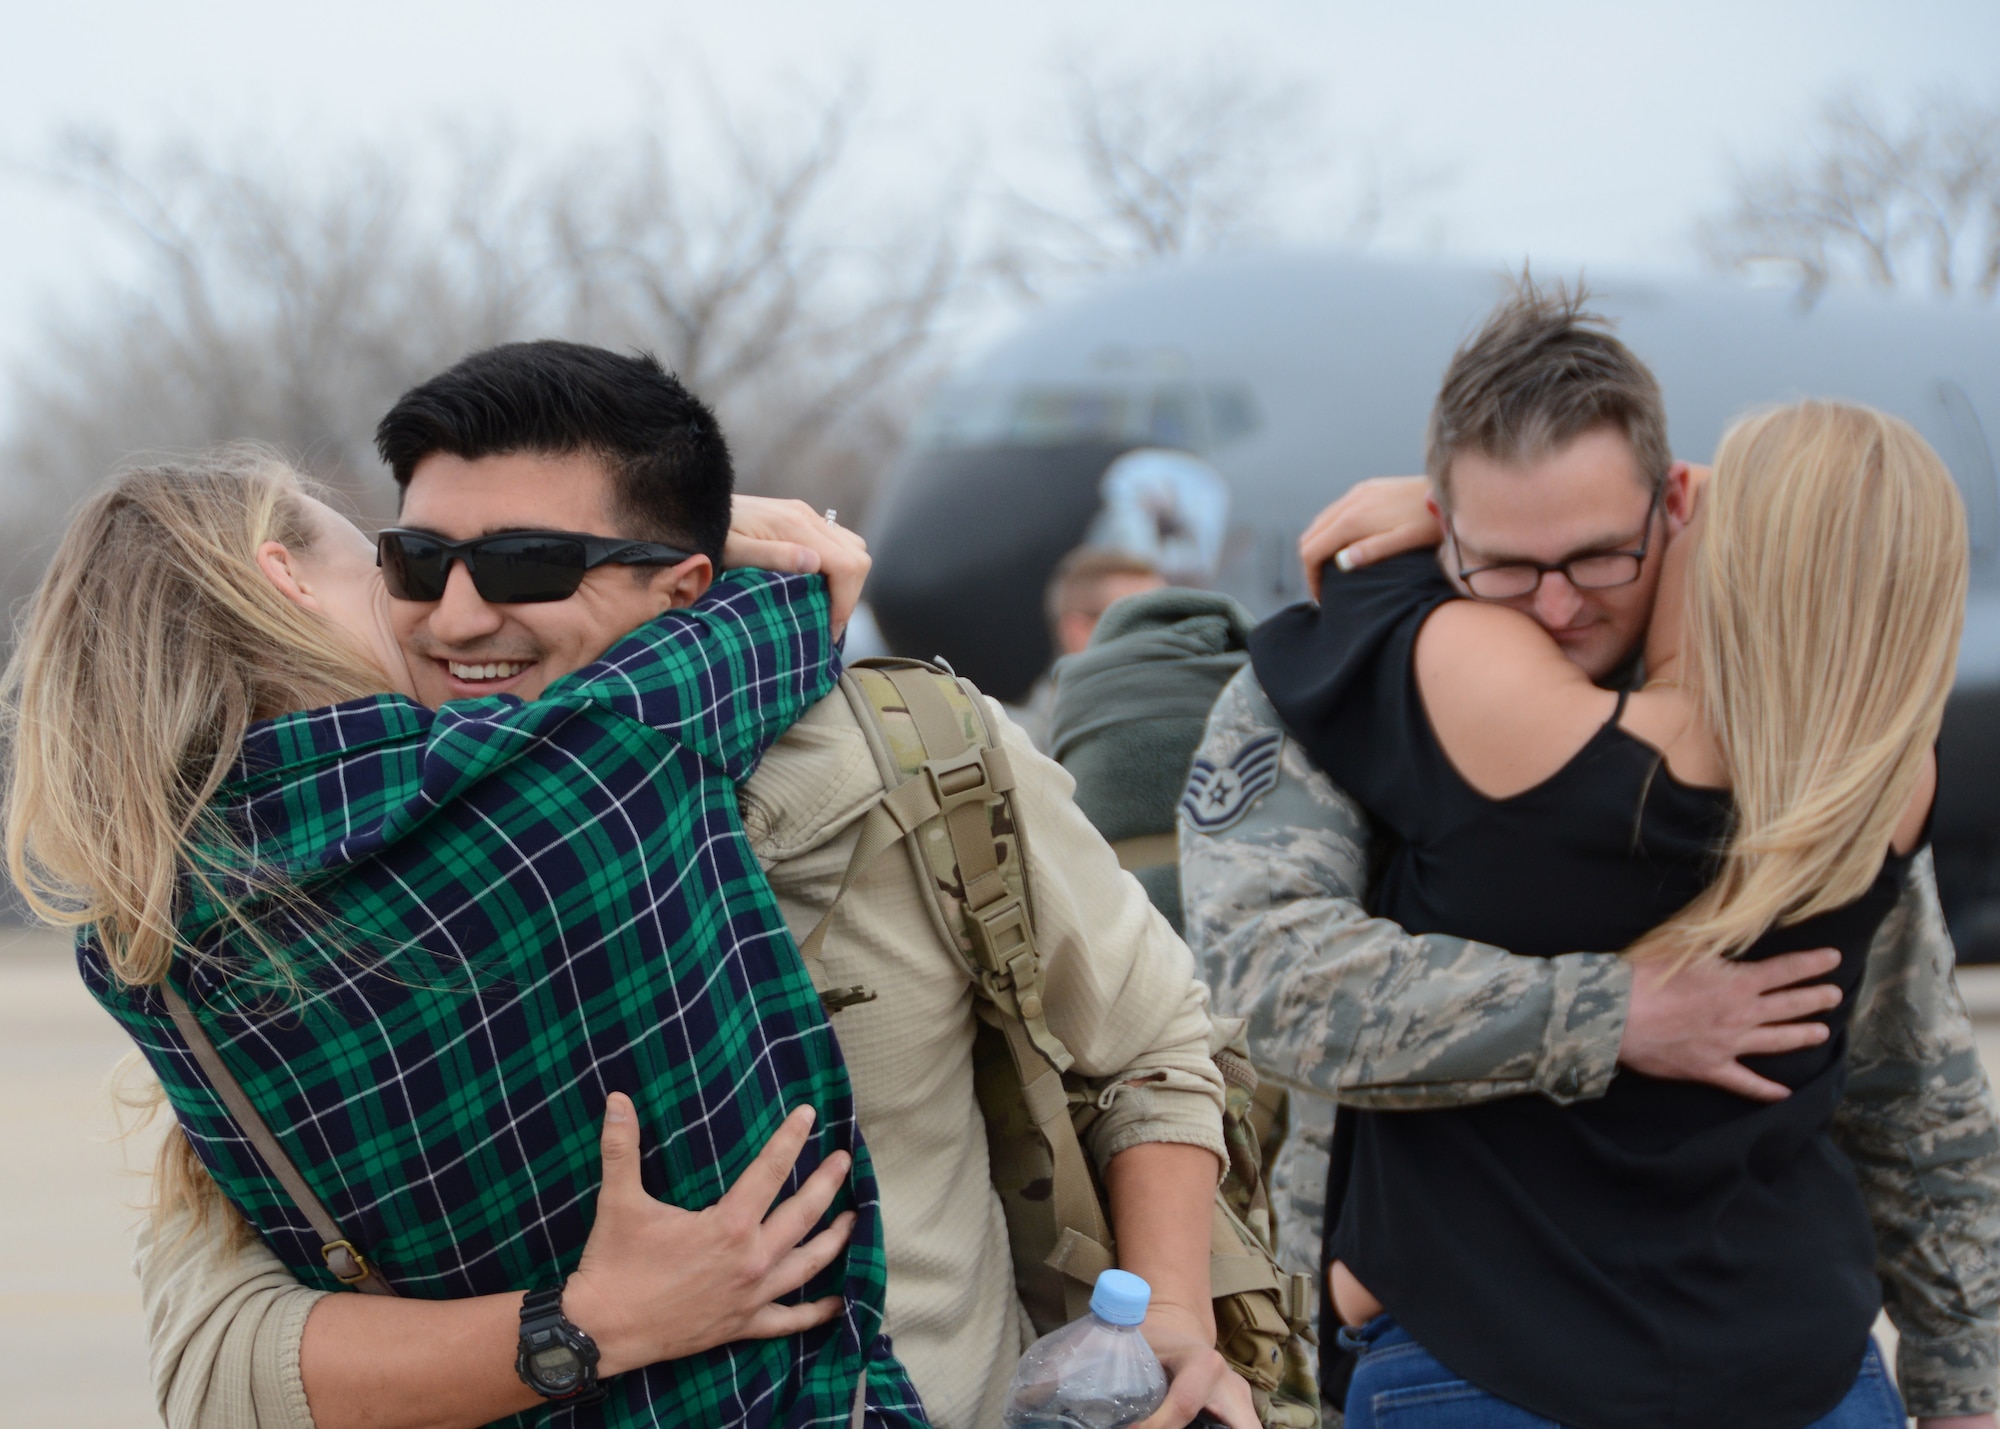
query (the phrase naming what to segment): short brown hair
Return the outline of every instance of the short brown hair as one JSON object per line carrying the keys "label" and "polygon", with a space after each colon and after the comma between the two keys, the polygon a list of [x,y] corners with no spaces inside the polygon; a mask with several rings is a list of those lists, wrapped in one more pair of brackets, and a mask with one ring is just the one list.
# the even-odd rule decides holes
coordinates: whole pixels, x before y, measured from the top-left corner
{"label": "short brown hair", "polygon": [[1115,548],[1085,545],[1070,551],[1056,567],[1045,589],[1045,616],[1053,632],[1064,614],[1087,609],[1094,586],[1106,578],[1121,576],[1159,577],[1161,573],[1156,563],[1146,557]]}
{"label": "short brown hair", "polygon": [[1523,270],[1513,292],[1455,354],[1443,380],[1426,433],[1426,466],[1441,505],[1449,505],[1449,475],[1453,457],[1468,449],[1504,463],[1530,459],[1555,451],[1588,431],[1607,425],[1619,431],[1632,446],[1642,479],[1654,493],[1664,485],[1670,462],[1664,408],[1657,379],[1613,333],[1607,319],[1584,309],[1589,296],[1580,282],[1573,290],[1559,281],[1544,290]]}

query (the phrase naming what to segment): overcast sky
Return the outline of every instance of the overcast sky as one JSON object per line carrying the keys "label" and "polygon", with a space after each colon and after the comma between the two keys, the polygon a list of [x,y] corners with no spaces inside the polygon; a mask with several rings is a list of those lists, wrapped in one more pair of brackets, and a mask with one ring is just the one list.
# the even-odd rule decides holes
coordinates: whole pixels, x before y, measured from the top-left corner
{"label": "overcast sky", "polygon": [[941,0],[568,0],[358,0],[311,6],[275,0],[75,0],[34,6],[15,0],[0,70],[0,242],[0,359],[26,353],[40,312],[87,295],[122,258],[94,221],[29,173],[64,126],[95,125],[140,148],[188,134],[227,145],[251,134],[312,161],[356,141],[421,145],[443,125],[503,126],[551,143],[626,130],[667,92],[705,73],[732,103],[755,108],[866,73],[873,124],[860,153],[883,188],[935,185],[954,160],[975,152],[1022,184],[1047,171],[1054,62],[1082,52],[1165,65],[1224,51],[1262,72],[1312,87],[1335,155],[1373,154],[1388,175],[1430,175],[1430,183],[1394,203],[1381,245],[1431,248],[1483,260],[1667,269],[1691,268],[1690,224],[1722,200],[1731,161],[1784,153],[1824,94],[1847,84],[1895,101],[1942,82],[1985,98],[2000,97],[2000,5],[1991,0],[1669,0],[1415,0],[1309,3],[1304,0],[1011,0],[973,5]]}

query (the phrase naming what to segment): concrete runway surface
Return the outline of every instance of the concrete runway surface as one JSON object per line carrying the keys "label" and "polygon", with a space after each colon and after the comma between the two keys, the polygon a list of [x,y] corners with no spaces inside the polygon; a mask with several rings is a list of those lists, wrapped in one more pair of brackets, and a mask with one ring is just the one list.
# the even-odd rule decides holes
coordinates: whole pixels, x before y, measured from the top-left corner
{"label": "concrete runway surface", "polygon": [[[136,1429],[159,1422],[151,1395],[139,1299],[130,1267],[130,1234],[142,1211],[158,1126],[119,1139],[119,1120],[109,1086],[112,1071],[130,1049],[126,1037],[83,991],[64,938],[43,932],[0,928],[0,1204],[0,1385],[0,1425],[10,1429]],[[1962,973],[1961,984],[1979,1022],[1986,1066],[2000,1079],[2000,968],[1978,968]]]}

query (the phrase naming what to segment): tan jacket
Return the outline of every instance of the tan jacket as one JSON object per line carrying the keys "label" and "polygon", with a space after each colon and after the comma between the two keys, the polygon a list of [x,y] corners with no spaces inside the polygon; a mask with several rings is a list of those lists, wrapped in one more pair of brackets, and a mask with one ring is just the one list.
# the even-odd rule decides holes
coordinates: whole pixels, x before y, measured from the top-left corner
{"label": "tan jacket", "polygon": [[[973,1005],[969,975],[937,934],[908,859],[882,857],[845,899],[824,945],[829,983],[873,988],[880,996],[834,1016],[878,1178],[888,1254],[887,1329],[939,1429],[997,1427],[1007,1379],[1030,1334],[1014,1294],[1002,1212],[990,1186],[984,1128],[972,1088]],[[1222,1084],[1207,1053],[1206,989],[1195,979],[1192,957],[1071,801],[1071,779],[994,710],[1019,784],[1015,796],[1027,838],[1038,942],[1046,962],[1048,1022],[1088,1077],[1107,1079],[1106,1112],[1091,1125],[1088,1147],[1099,1164],[1145,1141],[1196,1144],[1221,1155]],[[155,1390],[171,1429],[312,1429],[297,1366],[305,1315],[320,1293],[300,1286],[259,1241],[236,1253],[220,1235],[142,1230],[137,1265],[148,1316]],[[746,828],[795,936],[802,937],[829,908],[864,816],[885,791],[847,699],[833,693],[778,742],[740,794]]]}

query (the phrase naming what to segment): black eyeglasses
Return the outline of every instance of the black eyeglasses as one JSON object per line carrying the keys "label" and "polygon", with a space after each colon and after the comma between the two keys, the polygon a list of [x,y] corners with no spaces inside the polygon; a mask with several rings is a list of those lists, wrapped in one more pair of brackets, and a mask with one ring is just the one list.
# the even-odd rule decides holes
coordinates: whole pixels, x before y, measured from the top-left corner
{"label": "black eyeglasses", "polygon": [[543,603],[565,599],[575,594],[588,570],[605,564],[674,565],[695,553],[664,544],[558,531],[507,532],[463,542],[451,542],[428,532],[390,527],[377,536],[378,561],[389,596],[403,601],[435,602],[444,596],[452,561],[463,562],[481,599],[496,604]]}
{"label": "black eyeglasses", "polygon": [[[1457,571],[1459,578],[1474,596],[1490,600],[1516,599],[1534,594],[1547,574],[1558,572],[1577,590],[1604,590],[1630,584],[1638,579],[1649,551],[1654,519],[1660,508],[1661,493],[1656,491],[1648,507],[1640,542],[1636,549],[1593,552],[1551,564],[1528,561],[1516,561]],[[1448,516],[1445,525],[1456,553],[1461,549]]]}

